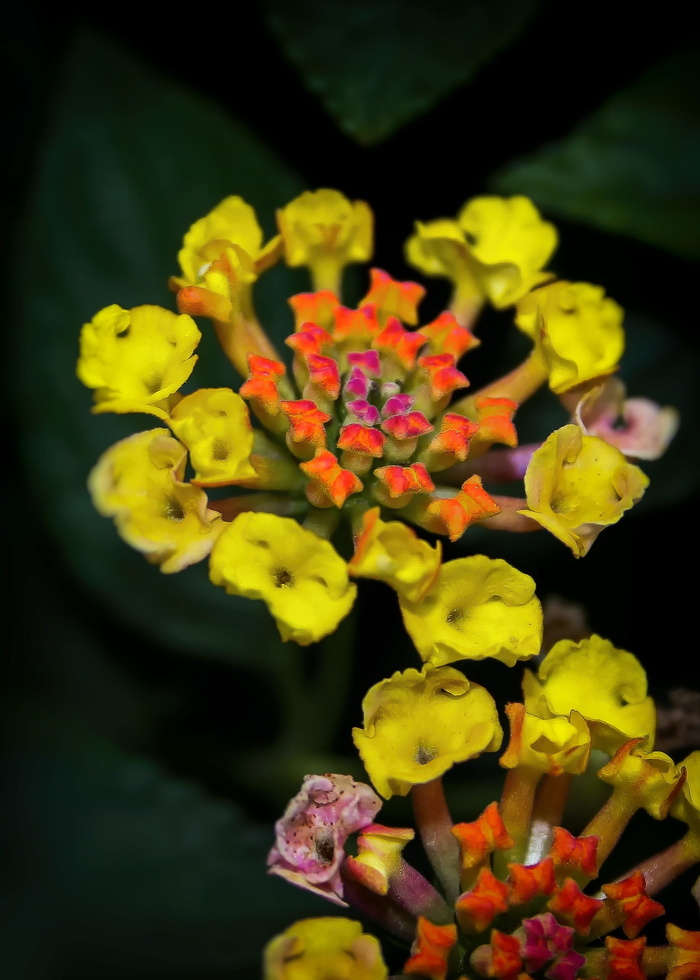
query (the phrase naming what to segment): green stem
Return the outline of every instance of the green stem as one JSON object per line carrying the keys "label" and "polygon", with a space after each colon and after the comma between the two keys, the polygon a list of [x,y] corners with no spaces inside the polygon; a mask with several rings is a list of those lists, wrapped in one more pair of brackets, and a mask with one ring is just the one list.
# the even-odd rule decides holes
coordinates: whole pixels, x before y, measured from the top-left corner
{"label": "green stem", "polygon": [[459,845],[451,830],[453,823],[448,807],[441,777],[427,783],[412,786],[411,795],[417,825],[425,851],[436,874],[442,884],[448,904],[454,904],[459,894],[459,874],[460,864]]}

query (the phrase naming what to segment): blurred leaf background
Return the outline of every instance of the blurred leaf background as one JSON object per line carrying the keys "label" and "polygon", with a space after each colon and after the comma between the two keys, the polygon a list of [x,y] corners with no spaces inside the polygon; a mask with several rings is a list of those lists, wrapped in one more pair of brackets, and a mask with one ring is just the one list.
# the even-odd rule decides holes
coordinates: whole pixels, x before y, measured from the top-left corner
{"label": "blurred leaf background", "polygon": [[[3,404],[9,451],[3,490],[7,529],[8,630],[2,698],[2,974],[21,980],[256,977],[262,943],[296,917],[331,913],[326,904],[263,873],[284,780],[299,781],[304,772],[262,771],[243,781],[247,761],[279,736],[286,652],[265,609],[210,588],[204,567],[165,577],[128,549],[89,505],[84,478],[98,454],[142,420],[89,415],[90,397],[73,375],[80,325],[108,303],[172,302],[165,285],[186,227],[231,192],[253,203],[267,232],[274,227],[274,210],[305,188],[329,186],[370,202],[376,214],[376,264],[399,278],[415,278],[401,251],[415,221],[451,215],[472,195],[528,193],[561,231],[553,267],[563,277],[600,283],[627,309],[628,347],[621,371],[631,393],[680,408],[683,424],[665,459],[645,466],[653,482],[643,502],[578,562],[553,538],[470,531],[447,557],[477,551],[506,558],[535,577],[541,597],[557,594],[586,604],[592,628],[641,657],[658,698],[678,684],[697,685],[693,620],[699,488],[697,279],[700,254],[700,104],[698,38],[670,16],[616,23],[601,1],[577,9],[549,0],[363,0],[359,2],[270,2],[148,17],[140,7],[103,7],[87,13],[30,2],[13,10],[5,41],[9,180],[4,194],[7,352]],[[349,734],[366,688],[392,670],[417,663],[385,587],[362,583],[354,664],[332,751],[351,754]],[[483,347],[471,356],[468,373],[475,386],[518,356],[507,314],[486,316]],[[257,295],[263,321],[280,338],[292,325],[285,297],[307,285],[297,273],[275,268]],[[565,420],[551,398],[536,398],[518,417],[525,438],[541,435]],[[468,673],[504,699],[517,697],[517,678],[496,665],[477,664]],[[197,370],[200,384],[232,383],[209,338]],[[476,765],[478,778],[458,816],[469,820],[488,799],[494,773]],[[431,280],[423,314],[436,315],[448,297],[445,283]],[[675,921],[693,927],[681,891]]]}

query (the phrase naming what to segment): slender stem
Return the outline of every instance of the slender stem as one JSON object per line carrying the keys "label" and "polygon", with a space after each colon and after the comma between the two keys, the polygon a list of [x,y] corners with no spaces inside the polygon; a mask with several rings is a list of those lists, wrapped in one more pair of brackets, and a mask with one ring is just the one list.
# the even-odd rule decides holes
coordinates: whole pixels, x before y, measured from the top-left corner
{"label": "slender stem", "polygon": [[541,443],[531,443],[515,448],[492,448],[476,459],[468,459],[464,462],[456,464],[443,471],[440,477],[441,481],[453,485],[460,485],[471,476],[476,474],[487,480],[500,483],[520,481],[524,476],[531,458],[534,451],[540,447]]}
{"label": "slender stem", "polygon": [[280,494],[253,493],[255,494],[243,494],[217,500],[210,500],[207,505],[209,509],[219,512],[225,521],[230,522],[241,513],[249,511],[268,513],[284,516],[293,516],[305,510],[303,501]]}
{"label": "slender stem", "polygon": [[550,849],[553,836],[553,827],[560,825],[573,776],[567,772],[557,776],[545,775],[537,792],[533,809],[532,824],[525,863],[530,864],[539,863]]}
{"label": "slender stem", "polygon": [[668,946],[660,947],[647,947],[644,951],[642,957],[642,969],[646,977],[667,976],[673,964],[673,950]]}
{"label": "slender stem", "polygon": [[399,907],[387,897],[378,895],[363,886],[346,872],[342,864],[340,871],[345,899],[362,913],[405,942],[410,944],[415,937],[416,922],[414,917]]}
{"label": "slender stem", "polygon": [[453,821],[449,812],[441,777],[428,783],[412,787],[411,794],[416,822],[425,850],[432,866],[443,887],[448,902],[453,905],[459,894],[459,876],[460,862],[458,842],[451,832]]}
{"label": "slender stem", "polygon": [[582,832],[580,836],[596,836],[600,838],[597,849],[597,861],[599,869],[612,851],[630,820],[639,807],[638,801],[635,797],[630,797],[624,788],[615,787],[610,797]]}
{"label": "slender stem", "polygon": [[453,911],[440,894],[427,879],[402,858],[399,869],[390,879],[389,895],[396,903],[415,916],[421,915],[428,918],[432,922],[439,925],[451,923],[454,917]]}
{"label": "slender stem", "polygon": [[340,298],[341,294],[342,278],[343,267],[337,256],[331,252],[330,254],[316,256],[310,267],[313,288],[314,292],[330,291]]}
{"label": "slender stem", "polygon": [[484,306],[484,299],[473,292],[473,284],[469,279],[467,287],[462,289],[456,284],[450,306],[451,311],[460,325],[468,329],[472,329]]}
{"label": "slender stem", "polygon": [[647,895],[653,896],[662,890],[680,875],[694,865],[700,862],[700,840],[696,834],[689,830],[682,838],[661,852],[649,858],[636,866],[618,880],[628,877],[635,872],[639,871],[643,873],[645,879]]}
{"label": "slender stem", "polygon": [[480,522],[481,526],[493,530],[504,530],[521,533],[543,530],[540,524],[526,515],[518,513],[519,510],[527,508],[527,502],[525,498],[512,497],[499,495],[492,495],[492,499],[496,502],[501,509],[499,513],[492,515]]}
{"label": "slender stem", "polygon": [[508,374],[486,386],[479,391],[459,400],[450,407],[450,411],[466,415],[470,418],[477,418],[476,399],[484,397],[507,397],[521,404],[535,393],[547,379],[548,374],[547,369],[538,351],[534,349],[528,357],[521,364]]}
{"label": "slender stem", "polygon": [[499,851],[494,854],[493,860],[496,873],[504,874],[509,862],[521,862],[525,855],[530,828],[536,788],[542,774],[531,767],[519,766],[508,771],[505,780],[499,809],[504,823],[510,836],[515,842],[514,846],[507,851]]}

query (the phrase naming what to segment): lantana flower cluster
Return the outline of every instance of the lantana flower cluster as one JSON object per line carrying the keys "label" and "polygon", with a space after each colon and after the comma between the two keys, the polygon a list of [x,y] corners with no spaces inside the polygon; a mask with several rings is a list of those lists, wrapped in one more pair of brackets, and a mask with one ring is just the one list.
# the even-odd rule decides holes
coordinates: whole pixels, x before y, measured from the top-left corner
{"label": "lantana flower cluster", "polygon": [[[406,257],[423,275],[447,278],[454,288],[450,307],[430,322],[420,322],[419,305],[426,289],[372,267],[364,296],[354,308],[342,304],[342,273],[349,264],[369,262],[373,248],[373,215],[367,204],[326,189],[302,194],[277,212],[278,234],[266,242],[251,205],[232,195],[189,228],[178,256],[180,272],[170,280],[178,313],[153,305],[102,308],[82,329],[77,376],[94,394],[94,412],[138,413],[156,417],[158,427],[135,433],[105,451],[90,475],[89,486],[97,510],[113,519],[122,538],[168,574],[208,558],[211,581],[233,595],[265,601],[284,639],[308,646],[333,632],[354,606],[357,578],[379,579],[395,590],[406,627],[424,661],[436,667],[462,657],[497,656],[509,664],[537,653],[542,616],[532,580],[504,562],[478,555],[442,562],[442,539],[456,540],[475,524],[514,531],[549,530],[577,556],[585,555],[602,529],[616,522],[644,493],[648,480],[636,462],[662,454],[678,423],[674,412],[642,399],[628,400],[616,373],[624,345],[621,308],[597,285],[559,280],[547,267],[557,244],[557,232],[525,197],[478,197],[467,203],[455,220],[420,221],[406,244]],[[499,310],[514,307],[514,325],[532,341],[531,353],[508,374],[471,393],[467,355],[480,343],[475,332],[478,315],[487,303]],[[255,313],[252,290],[277,262],[309,268],[312,291],[289,297],[296,328],[286,340],[288,362],[277,351]],[[519,405],[545,384],[561,400],[567,422],[536,445],[519,446],[514,417]],[[239,388],[190,388],[201,334],[194,317],[210,319],[223,351],[242,382]],[[491,482],[514,484],[512,497],[489,492]],[[354,551],[341,555],[343,535],[349,525]]]}
{"label": "lantana flower cluster", "polygon": [[[700,977],[700,933],[666,923],[666,944],[649,943],[644,928],[666,913],[656,896],[679,875],[700,861],[700,750],[679,763],[654,748],[655,705],[647,693],[646,674],[636,657],[595,634],[579,642],[560,640],[541,661],[537,671],[525,670],[522,701],[505,705],[509,731],[506,745],[496,704],[488,691],[448,664],[401,671],[370,688],[363,703],[363,724],[352,733],[372,786],[338,774],[309,775],[276,825],[276,840],[269,856],[269,871],[342,906],[353,906],[405,949],[399,976],[435,979],[457,978],[642,980],[647,977],[694,980]],[[263,980],[333,977],[345,980],[385,980],[389,972],[379,942],[356,920],[341,916],[301,920],[270,941],[265,950]],[[488,752],[497,752],[505,773],[502,794],[471,822],[454,822],[441,779],[449,769]],[[633,816],[642,809],[656,820],[678,820],[678,840],[659,853],[646,845],[640,861],[620,876],[611,877],[606,863]],[[562,824],[572,780],[590,773],[594,760],[598,778],[610,788],[607,800],[574,834]],[[390,827],[377,821],[384,799],[411,794],[416,827]],[[423,875],[408,851],[417,835],[429,860],[431,872]]]}

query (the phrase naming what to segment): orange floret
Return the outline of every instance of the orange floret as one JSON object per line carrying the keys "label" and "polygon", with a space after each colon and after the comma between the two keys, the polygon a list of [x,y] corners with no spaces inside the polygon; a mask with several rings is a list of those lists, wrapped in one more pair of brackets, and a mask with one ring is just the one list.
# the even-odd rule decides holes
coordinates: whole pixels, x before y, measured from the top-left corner
{"label": "orange floret", "polygon": [[604,904],[603,900],[593,898],[584,894],[577,883],[571,878],[567,878],[562,885],[558,887],[548,902],[547,907],[566,923],[573,927],[578,934],[588,935],[593,918]]}
{"label": "orange floret", "polygon": [[454,413],[446,413],[442,419],[440,430],[429,445],[429,451],[434,454],[444,454],[453,457],[454,461],[462,462],[467,458],[471,440],[478,431],[479,426],[464,416]]}
{"label": "orange floret", "polygon": [[487,806],[481,815],[473,822],[456,824],[451,828],[451,832],[456,838],[460,847],[462,870],[468,870],[479,864],[496,849],[505,850],[514,845],[514,841],[509,835],[501,817],[497,803],[493,802]]}
{"label": "orange floret", "polygon": [[615,905],[623,917],[621,924],[626,936],[630,939],[635,939],[648,922],[664,914],[665,910],[662,904],[653,900],[647,895],[644,875],[638,870],[624,880],[602,886],[602,890],[605,894]]}
{"label": "orange floret", "polygon": [[597,876],[597,864],[596,853],[599,840],[598,836],[576,837],[563,827],[554,827],[553,834],[553,842],[550,853],[556,868],[563,868],[580,871],[589,878]]}
{"label": "orange floret", "polygon": [[484,489],[480,477],[473,476],[463,483],[460,492],[451,498],[433,500],[427,507],[421,525],[434,532],[448,535],[451,541],[457,540],[470,524],[500,512],[500,507]]}
{"label": "orange floret", "polygon": [[308,322],[303,324],[302,329],[286,338],[285,343],[297,353],[305,357],[311,354],[319,354],[324,350],[333,345],[333,338],[327,330],[312,323]]}
{"label": "orange floret", "polygon": [[282,363],[259,355],[249,354],[247,360],[250,373],[249,379],[242,384],[239,393],[245,399],[259,402],[268,414],[276,414],[280,404],[277,379],[285,375],[286,369]]}
{"label": "orange floret", "polygon": [[425,294],[425,288],[419,284],[410,281],[402,282],[395,280],[386,272],[377,268],[371,268],[370,272],[371,282],[370,289],[359,305],[372,304],[380,312],[396,316],[402,321],[414,326],[418,321],[417,306]]}
{"label": "orange floret", "polygon": [[341,305],[336,295],[329,289],[315,292],[300,293],[289,298],[288,302],[292,309],[295,317],[295,330],[303,329],[310,322],[327,330],[331,328],[334,322],[335,313]]}
{"label": "orange floret", "polygon": [[333,358],[318,354],[309,354],[306,358],[306,362],[309,372],[311,383],[323,391],[327,397],[333,400],[337,399],[340,389],[340,376],[337,362]]}
{"label": "orange floret", "polygon": [[376,477],[380,480],[388,492],[391,498],[399,498],[405,495],[431,492],[435,487],[425,466],[419,463],[415,463],[410,466],[404,467],[397,465],[391,465],[379,468],[375,472]]}
{"label": "orange floret", "polygon": [[313,401],[306,399],[294,401],[280,401],[280,408],[290,421],[290,436],[293,442],[319,447],[325,445],[325,432],[324,423],[330,421],[330,415],[320,410]]}
{"label": "orange floret", "polygon": [[440,926],[432,923],[423,916],[419,916],[417,922],[416,936],[412,949],[412,954],[403,966],[403,974],[415,974],[435,980],[444,980],[447,974],[449,954],[457,940],[457,927],[453,924]]}
{"label": "orange floret", "polygon": [[499,397],[476,397],[475,404],[479,426],[479,441],[502,443],[512,448],[518,445],[518,437],[512,419],[514,414],[518,407],[518,403],[509,398]]}
{"label": "orange floret", "polygon": [[469,382],[465,375],[456,368],[456,361],[454,355],[447,353],[441,353],[419,357],[418,364],[427,378],[430,389],[431,400],[438,401],[458,389],[469,387]]}
{"label": "orange floret", "polygon": [[455,907],[458,920],[462,928],[475,932],[481,932],[491,925],[496,916],[508,910],[508,885],[496,878],[489,868],[485,867],[480,870],[475,885],[471,890],[464,893],[458,898]]}
{"label": "orange floret", "polygon": [[457,361],[466,352],[480,344],[479,340],[466,328],[460,325],[452,312],[446,311],[441,314],[431,323],[420,328],[422,334],[428,339],[431,352],[436,354],[443,353],[453,354]]}
{"label": "orange floret", "polygon": [[608,969],[607,980],[646,980],[647,973],[642,969],[642,958],[647,941],[644,937],[634,940],[627,940],[617,939],[611,936],[606,936],[605,941],[607,952],[607,963]]}
{"label": "orange floret", "polygon": [[552,858],[548,857],[533,865],[524,865],[516,863],[508,864],[510,876],[510,903],[515,904],[523,904],[528,902],[538,895],[550,895],[557,886]]}
{"label": "orange floret", "polygon": [[385,327],[373,340],[372,347],[378,351],[393,355],[402,367],[407,371],[413,368],[417,353],[426,342],[426,338],[421,333],[405,330],[396,317],[389,317]]}
{"label": "orange floret", "polygon": [[382,422],[382,428],[394,438],[399,440],[414,439],[432,431],[434,427],[421,411],[413,411],[402,414],[391,416]]}
{"label": "orange floret", "polygon": [[365,426],[360,423],[351,423],[341,428],[337,442],[338,449],[362,454],[377,458],[381,458],[386,440],[386,436],[378,429]]}
{"label": "orange floret", "polygon": [[313,459],[305,463],[299,464],[301,470],[311,478],[306,490],[310,502],[316,506],[325,507],[333,505],[339,508],[343,506],[349,496],[362,490],[364,485],[355,474],[348,470],[341,467],[336,457],[329,450],[319,450]]}

